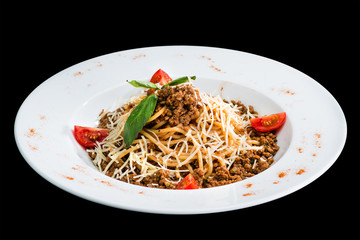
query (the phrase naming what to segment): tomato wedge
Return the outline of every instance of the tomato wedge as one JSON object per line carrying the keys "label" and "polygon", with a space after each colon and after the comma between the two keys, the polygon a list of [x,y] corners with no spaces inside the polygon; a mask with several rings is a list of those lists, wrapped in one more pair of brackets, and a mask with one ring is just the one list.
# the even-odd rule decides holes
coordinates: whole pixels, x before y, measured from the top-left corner
{"label": "tomato wedge", "polygon": [[199,187],[196,182],[195,178],[189,173],[182,181],[180,181],[175,188],[176,189],[199,189]]}
{"label": "tomato wedge", "polygon": [[157,83],[161,84],[159,85],[164,85],[168,83],[172,80],[167,73],[160,69],[152,76],[152,77],[150,81],[151,82],[156,84]]}
{"label": "tomato wedge", "polygon": [[280,113],[265,116],[257,118],[254,118],[250,119],[251,124],[255,130],[262,132],[268,132],[279,128],[285,123],[286,117],[286,113],[284,112]]}
{"label": "tomato wedge", "polygon": [[75,125],[74,128],[74,134],[75,138],[80,145],[87,148],[94,147],[96,146],[96,142],[102,142],[109,134],[109,130],[105,129],[86,127],[84,127]]}

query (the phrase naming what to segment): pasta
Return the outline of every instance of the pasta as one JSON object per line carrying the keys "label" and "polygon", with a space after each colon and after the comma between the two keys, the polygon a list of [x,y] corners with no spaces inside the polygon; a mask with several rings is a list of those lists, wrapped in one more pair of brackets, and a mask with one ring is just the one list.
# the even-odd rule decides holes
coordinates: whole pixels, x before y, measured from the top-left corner
{"label": "pasta", "polygon": [[[109,129],[109,134],[102,143],[98,143],[95,147],[87,150],[95,166],[103,173],[118,180],[150,187],[161,187],[173,188],[189,173],[196,176],[201,174],[201,180],[208,181],[216,176],[215,168],[224,171],[232,171],[241,159],[251,155],[255,156],[251,166],[253,170],[258,163],[266,162],[269,166],[278,148],[276,144],[276,136],[270,133],[262,134],[265,139],[272,139],[271,144],[273,152],[269,152],[261,141],[261,137],[251,128],[250,119],[257,116],[256,112],[240,103],[224,101],[220,96],[212,96],[201,92],[190,83],[186,83],[178,86],[158,91],[159,99],[155,111],[131,145],[127,149],[122,135],[124,130],[125,123],[134,108],[146,97],[146,93],[137,96],[121,107],[114,111],[107,112],[103,111],[99,117],[100,123],[99,127]],[[243,179],[243,177],[232,177],[228,183]],[[203,187],[210,187],[206,183]]]}

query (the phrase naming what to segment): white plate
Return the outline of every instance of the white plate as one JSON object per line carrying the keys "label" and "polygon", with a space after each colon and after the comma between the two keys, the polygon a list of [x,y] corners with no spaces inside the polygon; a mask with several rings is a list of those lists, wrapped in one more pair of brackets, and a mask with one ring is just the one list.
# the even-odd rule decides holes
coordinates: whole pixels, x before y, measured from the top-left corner
{"label": "white plate", "polygon": [[[15,136],[17,144],[22,154],[31,167],[43,177],[60,188],[76,195],[95,202],[111,206],[130,210],[159,213],[191,214],[217,212],[243,208],[267,202],[293,192],[305,186],[320,176],[335,162],[345,143],[347,129],[344,115],[339,105],[327,90],[310,77],[286,65],[264,57],[238,51],[217,48],[190,46],[166,46],[135,49],[118,52],[91,59],[70,67],[48,79],[31,93],[20,108],[15,121]],[[117,102],[127,99],[140,91],[126,83],[125,80],[147,80],[160,67],[174,78],[189,75],[197,75],[197,80],[193,82],[199,89],[211,93],[222,90],[222,96],[229,99],[240,100],[247,105],[252,105],[262,115],[285,111],[288,119],[278,135],[278,142],[280,149],[275,158],[276,162],[267,170],[249,179],[220,187],[187,191],[154,189],[128,184],[103,175],[92,164],[84,150],[75,142],[72,133],[73,125],[96,126],[96,118],[102,109],[110,108]]]}

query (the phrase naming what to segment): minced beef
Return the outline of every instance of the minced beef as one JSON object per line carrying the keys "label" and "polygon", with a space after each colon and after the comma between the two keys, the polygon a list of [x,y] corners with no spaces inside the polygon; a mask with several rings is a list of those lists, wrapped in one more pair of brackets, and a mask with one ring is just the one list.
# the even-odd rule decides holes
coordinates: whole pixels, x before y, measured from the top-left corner
{"label": "minced beef", "polygon": [[202,187],[207,187],[205,188],[219,186],[235,182],[242,180],[242,179],[239,175],[233,174],[231,175],[228,169],[224,166],[220,166],[216,168],[215,168],[214,172],[204,181],[204,186]]}
{"label": "minced beef", "polygon": [[212,174],[208,178],[203,180],[203,184],[202,187],[204,188],[219,186],[240,181],[253,176],[267,169],[274,161],[273,157],[279,149],[279,147],[276,143],[276,135],[271,132],[267,132],[263,133],[257,131],[251,127],[247,129],[247,133],[251,136],[252,139],[261,142],[259,143],[265,147],[261,150],[256,150],[258,151],[251,150],[242,155],[237,157],[234,162],[231,166],[229,171],[225,166],[221,166],[218,162],[214,161],[214,169]]}
{"label": "minced beef", "polygon": [[200,98],[197,90],[195,90],[192,86],[188,85],[180,85],[178,86],[165,88],[160,90],[157,92],[158,98],[158,103],[155,111],[159,111],[163,106],[167,107],[163,115],[156,119],[156,123],[164,120],[168,122],[170,126],[175,126],[181,124],[184,126],[189,126],[190,122],[197,119],[200,115],[202,107]]}
{"label": "minced beef", "polygon": [[[205,178],[204,171],[199,168],[197,160],[190,164],[193,169],[192,174],[200,188],[206,188],[219,186],[240,181],[253,176],[269,168],[274,161],[273,157],[279,149],[276,136],[274,132],[259,132],[251,127],[247,127],[243,132],[249,134],[252,140],[257,140],[263,148],[260,150],[250,150],[236,157],[229,169],[216,160],[213,161],[213,171],[209,176]],[[202,106],[198,91],[189,85],[182,85],[163,89],[157,91],[158,99],[155,113],[165,106],[166,110],[159,118],[155,119],[155,124],[165,120],[169,125],[174,126],[181,124],[187,126],[198,118],[202,110]],[[167,170],[161,169],[153,174],[145,177],[140,181],[133,172],[122,178],[121,181],[129,182],[133,184],[150,187],[174,189],[179,180],[174,174]],[[242,115],[248,111],[253,114],[258,114],[251,105],[248,108],[239,101],[230,101],[239,108],[239,114]],[[128,156],[127,155],[117,163],[113,163],[106,174],[111,177],[115,170],[120,167]],[[108,121],[107,113],[100,121],[99,128],[106,128]],[[103,169],[107,166],[107,162],[101,162],[101,168]],[[155,145],[149,142],[148,149],[154,149]],[[184,178],[189,172],[181,172],[181,177]],[[95,153],[88,153],[93,160],[96,155]],[[128,104],[122,108],[134,107]],[[108,162],[111,160],[105,152]],[[184,165],[180,170],[185,170],[187,169]],[[156,162],[148,161],[156,166]],[[135,172],[139,173],[138,168]]]}

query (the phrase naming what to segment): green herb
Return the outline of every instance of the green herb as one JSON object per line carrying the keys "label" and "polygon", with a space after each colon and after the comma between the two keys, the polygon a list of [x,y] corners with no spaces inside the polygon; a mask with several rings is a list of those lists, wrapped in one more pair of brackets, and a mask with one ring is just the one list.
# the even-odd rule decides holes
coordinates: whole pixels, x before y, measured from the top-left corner
{"label": "green herb", "polygon": [[157,96],[153,94],[148,96],[140,102],[140,104],[132,111],[125,124],[124,129],[123,135],[124,141],[127,147],[129,147],[135,139],[146,123],[150,118],[154,111],[156,106],[158,97]]}
{"label": "green herb", "polygon": [[189,82],[189,79],[195,80],[196,78],[196,76],[190,76],[192,77],[185,76],[180,78],[179,78],[172,81],[162,87],[163,88],[165,88],[167,86],[174,86],[188,82]]}
{"label": "green herb", "polygon": [[[135,139],[146,123],[150,118],[154,112],[157,102],[158,97],[154,94],[152,94],[143,99],[140,103],[131,113],[126,122],[124,127],[123,138],[125,143],[128,148]],[[149,88],[158,90],[162,89],[152,82],[132,80],[133,81],[126,81],[135,87],[140,87]],[[190,77],[186,76],[174,80],[170,82],[162,87],[163,88],[167,86],[175,86],[184,83],[189,82],[190,79],[195,80],[197,76],[192,76]]]}
{"label": "green herb", "polygon": [[151,82],[147,81],[139,81],[135,80],[129,81],[127,79],[128,84],[129,83],[135,87],[140,87],[149,88],[156,89],[160,89],[157,85]]}

